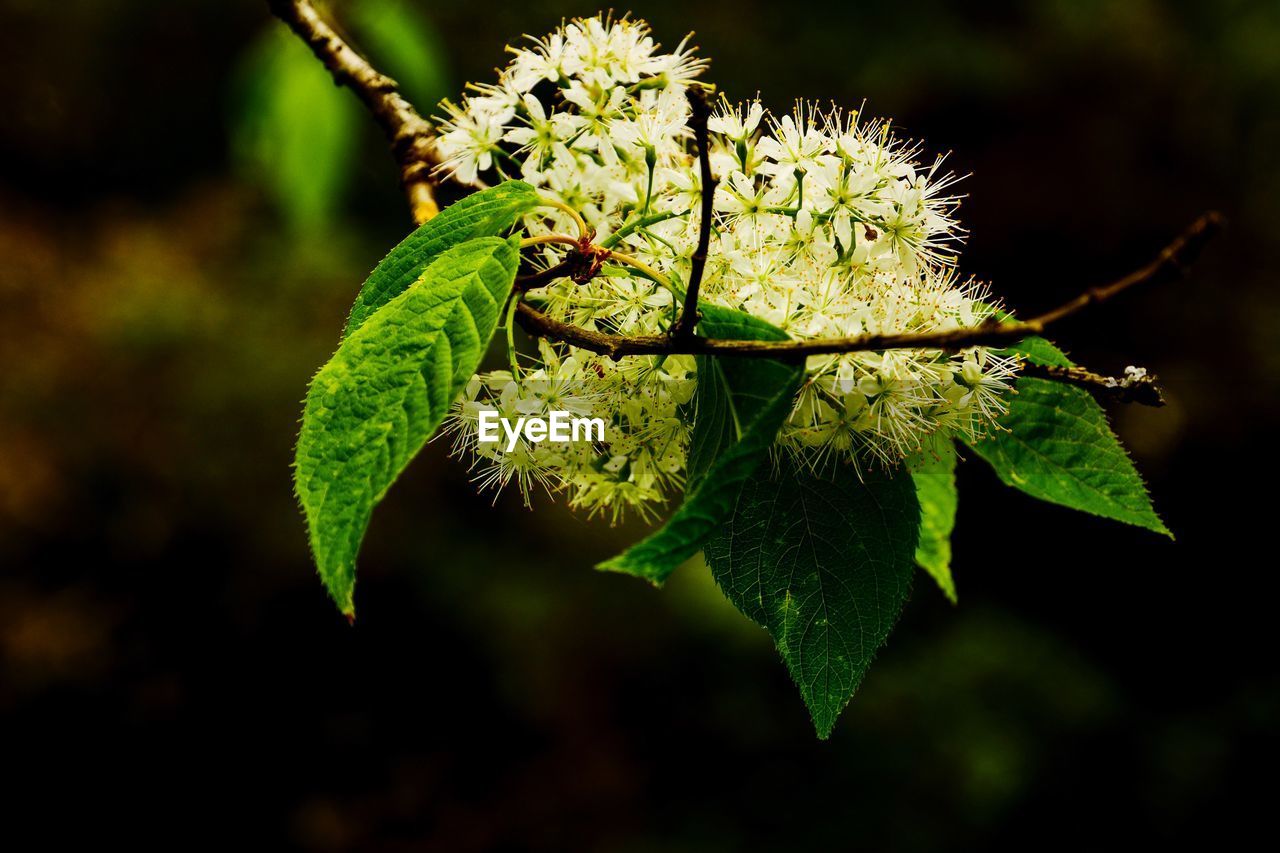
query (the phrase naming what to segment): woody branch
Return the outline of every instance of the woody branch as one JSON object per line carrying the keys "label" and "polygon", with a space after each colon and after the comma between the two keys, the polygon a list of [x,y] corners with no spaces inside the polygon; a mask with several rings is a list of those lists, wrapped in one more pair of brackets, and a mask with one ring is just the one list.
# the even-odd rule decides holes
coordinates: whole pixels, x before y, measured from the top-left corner
{"label": "woody branch", "polygon": [[430,125],[400,92],[396,81],[378,71],[343,38],[319,13],[309,0],[267,0],[270,10],[307,44],[332,75],[336,84],[352,90],[372,115],[387,137],[400,169],[400,177],[414,220],[421,225],[439,211],[430,174],[435,165]]}
{"label": "woody branch", "polygon": [[[1181,277],[1222,223],[1220,214],[1207,212],[1145,266],[1109,284],[1090,288],[1055,308],[1024,321],[999,321],[994,318],[978,325],[946,330],[775,341],[709,339],[692,334],[697,318],[697,298],[709,240],[715,183],[709,168],[705,97],[697,90],[691,94],[693,124],[702,174],[701,223],[682,312],[669,334],[639,336],[604,333],[558,321],[522,300],[516,314],[527,333],[618,359],[626,356],[687,354],[794,359],[817,355],[909,348],[955,351],[977,346],[1009,346],[1028,336],[1043,334],[1048,326],[1104,302],[1138,285],[1162,283]],[[434,164],[432,127],[400,93],[395,81],[379,72],[320,17],[310,0],[267,0],[270,9],[307,43],[339,84],[353,90],[388,136],[415,221],[423,224],[438,212],[431,175]],[[1081,368],[1058,368],[1026,365],[1026,374],[1044,376],[1084,387],[1102,396],[1159,406],[1163,399],[1154,379],[1116,379]],[[528,276],[519,284],[522,291],[551,282],[553,275],[546,271]],[[597,260],[615,253],[593,244],[576,250]],[[571,256],[561,268],[567,272],[578,267]]]}

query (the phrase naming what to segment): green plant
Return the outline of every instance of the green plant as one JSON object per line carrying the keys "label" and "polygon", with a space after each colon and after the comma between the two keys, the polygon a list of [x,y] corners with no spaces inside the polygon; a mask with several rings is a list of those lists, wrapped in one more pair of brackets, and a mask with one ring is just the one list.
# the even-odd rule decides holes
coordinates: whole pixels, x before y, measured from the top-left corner
{"label": "green plant", "polygon": [[[700,550],[727,599],[770,633],[801,691],[820,737],[826,737],[898,618],[917,564],[955,601],[949,541],[955,518],[957,444],[990,463],[1002,481],[1035,497],[1168,535],[1094,394],[1158,404],[1155,379],[1137,368],[1116,380],[1075,366],[1041,335],[1048,325],[1135,286],[1177,274],[1218,223],[1207,215],[1144,269],[1029,320],[1014,320],[979,286],[956,277],[950,177],[915,164],[916,148],[898,143],[886,125],[804,107],[767,125],[759,104],[713,106],[700,61],[685,44],[662,55],[641,22],[595,18],[572,22],[516,54],[496,85],[481,86],[433,127],[302,0],[271,3],[340,81],[352,87],[392,139],[418,227],[376,267],[356,298],[341,345],[310,385],[297,452],[296,482],[321,578],[344,613],[354,618],[355,560],[373,508],[428,439],[446,424],[457,451],[493,485],[543,486],[592,513],[650,515],[674,492],[684,499],[655,533],[599,567],[659,583]],[[529,419],[561,410],[600,420],[608,433],[570,446],[554,446],[525,428]],[[487,186],[436,213],[433,181]],[[511,368],[477,375],[484,352],[502,329]],[[505,445],[485,438],[488,415],[516,422]],[[520,354],[513,335],[517,322],[539,343],[536,354]]]}

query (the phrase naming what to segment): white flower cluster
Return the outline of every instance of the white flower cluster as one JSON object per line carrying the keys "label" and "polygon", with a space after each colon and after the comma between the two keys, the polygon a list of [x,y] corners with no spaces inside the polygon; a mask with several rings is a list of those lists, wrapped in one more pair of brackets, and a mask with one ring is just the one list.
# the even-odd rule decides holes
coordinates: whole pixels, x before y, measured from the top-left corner
{"label": "white flower cluster", "polygon": [[[616,362],[576,350],[567,355],[541,341],[539,364],[533,369],[488,372],[473,377],[446,426],[453,435],[455,453],[472,456],[480,470],[479,485],[500,488],[514,482],[527,502],[534,486],[567,493],[570,505],[608,514],[615,522],[629,509],[646,518],[671,492],[683,486],[689,427],[678,410],[692,399],[695,387],[690,359],[669,359],[666,364],[631,358]],[[522,435],[512,447],[479,441],[480,412],[490,411],[511,424],[522,418],[547,418],[556,410],[585,418],[600,418],[606,425],[604,442],[531,442]]]}
{"label": "white flower cluster", "polygon": [[[710,120],[712,173],[718,177],[711,244],[701,299],[763,318],[798,338],[944,330],[980,323],[995,310],[984,289],[954,273],[957,234],[950,175],[916,165],[917,148],[898,142],[888,125],[800,104],[791,115],[773,118],[755,101],[740,106],[721,103]],[[527,296],[549,315],[586,328],[628,334],[659,334],[669,329],[679,307],[671,289],[682,290],[698,236],[701,183],[685,93],[705,66],[683,43],[672,53],[660,53],[643,22],[595,17],[568,22],[554,33],[517,50],[495,85],[481,85],[459,104],[446,103],[438,145],[443,171],[463,181],[521,178],[581,214],[601,245],[633,257],[639,264],[608,264],[586,284],[563,278]],[[477,457],[486,481],[534,483],[569,492],[574,505],[613,512],[649,506],[680,486],[689,433],[687,404],[695,365],[690,357],[609,359],[571,348],[543,344],[533,369],[477,376],[454,421],[461,448],[475,451],[474,422],[479,407],[531,410],[546,401],[538,389],[560,388],[563,409],[583,408],[617,425],[604,444],[572,451],[540,445],[505,454],[484,449]],[[778,435],[778,446],[811,463],[835,453],[857,463],[896,464],[920,451],[933,434],[979,436],[1001,412],[1016,362],[983,347],[952,354],[923,349],[813,356],[793,413]],[[539,211],[524,222],[530,236],[573,233],[574,221],[568,213]],[[563,256],[549,244],[541,261],[549,267]]]}

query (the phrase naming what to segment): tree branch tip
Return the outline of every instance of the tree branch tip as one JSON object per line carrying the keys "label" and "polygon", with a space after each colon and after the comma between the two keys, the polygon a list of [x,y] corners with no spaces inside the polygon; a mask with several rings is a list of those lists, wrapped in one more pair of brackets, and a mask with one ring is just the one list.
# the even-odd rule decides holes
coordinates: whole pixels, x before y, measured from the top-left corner
{"label": "tree branch tip", "polygon": [[1199,220],[1203,228],[1213,231],[1224,229],[1227,226],[1228,222],[1224,214],[1216,210],[1211,210],[1203,213]]}
{"label": "tree branch tip", "polygon": [[1227,221],[1224,215],[1215,210],[1210,210],[1201,215],[1193,224],[1186,235],[1188,241],[1201,242],[1214,236],[1226,227]]}
{"label": "tree branch tip", "polygon": [[1099,374],[1078,365],[1065,366],[1036,364],[1023,359],[1020,374],[1025,377],[1047,379],[1073,385],[1088,391],[1098,397],[1124,403],[1133,403],[1153,407],[1163,407],[1166,402],[1157,376],[1141,368],[1131,366],[1127,368],[1123,377],[1116,377]]}

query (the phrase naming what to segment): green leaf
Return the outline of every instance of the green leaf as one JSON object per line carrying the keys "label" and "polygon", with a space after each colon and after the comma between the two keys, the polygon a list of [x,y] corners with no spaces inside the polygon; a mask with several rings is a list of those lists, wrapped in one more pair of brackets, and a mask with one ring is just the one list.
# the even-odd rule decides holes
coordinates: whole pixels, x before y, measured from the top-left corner
{"label": "green leaf", "polygon": [[769,631],[808,707],[819,737],[825,739],[897,620],[909,590],[920,517],[913,478],[903,466],[890,473],[876,468],[861,475],[847,463],[837,463],[818,475],[792,461],[783,461],[777,469],[757,471],[742,489],[734,516],[709,540],[704,551],[716,581],[734,606]]}
{"label": "green leaf", "polygon": [[915,562],[932,577],[947,598],[954,604],[958,600],[951,570],[951,536],[954,528],[958,499],[955,476],[957,457],[953,443],[949,439],[933,442],[908,463],[914,481],[921,512],[921,523],[919,541],[915,554]]}
{"label": "green leaf", "polygon": [[277,25],[255,42],[237,67],[234,82],[234,111],[231,122],[233,154],[238,166],[263,187],[294,232],[314,231],[332,223],[350,181],[359,139],[360,106],[353,96],[336,88],[328,71],[315,58],[308,47],[285,28]]}
{"label": "green leaf", "polygon": [[409,287],[439,255],[454,246],[476,237],[501,235],[511,229],[523,215],[541,204],[534,187],[519,181],[509,181],[466,197],[447,207],[404,239],[377,265],[363,285],[352,307],[344,335],[348,337],[381,308]]}
{"label": "green leaf", "polygon": [[378,67],[386,70],[398,83],[406,96],[411,102],[424,107],[437,103],[453,89],[443,64],[448,52],[436,30],[418,6],[405,0],[361,0],[347,5],[342,9],[344,21],[354,28],[362,47],[366,47]]}
{"label": "green leaf", "polygon": [[295,462],[295,487],[308,522],[311,546],[321,578],[343,613],[352,618],[356,557],[373,508],[438,427],[451,404],[474,373],[497,326],[502,305],[511,291],[519,260],[518,241],[480,237],[444,252],[415,282],[347,338],[330,361],[316,374],[307,395]]}
{"label": "green leaf", "polygon": [[1023,339],[1013,346],[997,352],[1002,355],[1020,355],[1030,362],[1041,366],[1058,367],[1072,367],[1072,362],[1062,351],[1049,341],[1039,336],[1030,336]]}
{"label": "green leaf", "polygon": [[1017,380],[1017,394],[1010,399],[1010,411],[998,421],[1005,429],[969,446],[990,464],[1003,482],[1039,499],[1171,535],[1155,512],[1143,482],[1116,436],[1112,432],[1102,409],[1087,391],[1050,380],[1024,377]]}
{"label": "green leaf", "polygon": [[[663,527],[615,558],[597,565],[601,569],[633,574],[659,585],[684,561],[698,552],[706,540],[729,517],[741,486],[767,456],[779,428],[790,412],[804,374],[804,363],[768,359],[718,358],[699,356],[693,433],[688,466],[688,489],[683,504]],[[706,305],[698,329],[705,337],[764,340],[787,340],[784,331],[742,312]]]}

